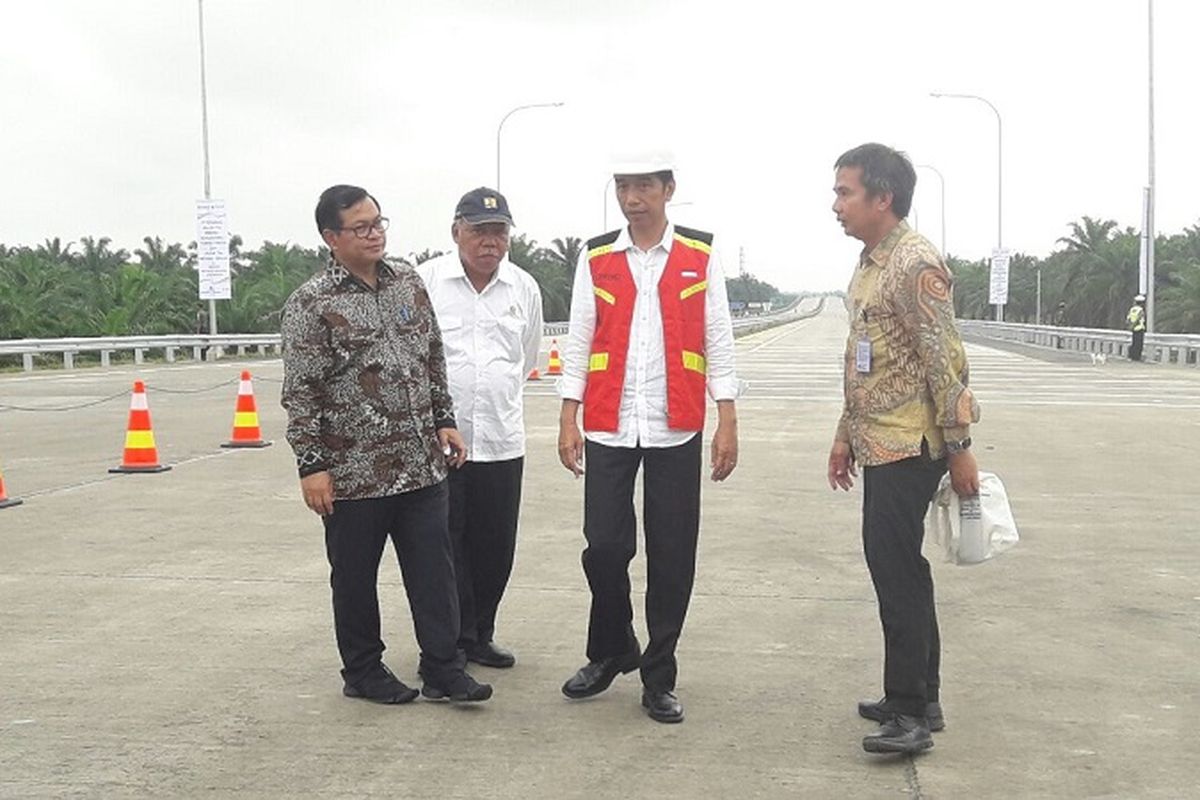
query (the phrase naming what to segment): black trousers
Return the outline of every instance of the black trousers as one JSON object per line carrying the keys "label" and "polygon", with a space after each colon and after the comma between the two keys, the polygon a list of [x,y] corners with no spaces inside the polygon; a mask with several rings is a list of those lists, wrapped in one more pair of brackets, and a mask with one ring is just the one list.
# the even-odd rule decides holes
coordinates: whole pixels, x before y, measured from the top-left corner
{"label": "black trousers", "polygon": [[863,543],[866,560],[877,596],[885,643],[884,690],[887,706],[897,713],[924,716],[927,702],[938,701],[940,682],[940,642],[930,566],[921,553],[924,531],[924,516],[946,466],[946,459],[932,460],[926,454],[885,465],[863,468]]}
{"label": "black trousers", "polygon": [[1143,351],[1145,331],[1133,331],[1131,346],[1129,352],[1129,358],[1134,361],[1141,361],[1143,357]]}
{"label": "black trousers", "polygon": [[643,468],[644,526],[647,568],[646,619],[650,640],[641,658],[641,678],[647,688],[658,691],[674,689],[677,673],[675,651],[687,611],[694,580],[699,526],[702,436],[698,434],[682,446],[667,448],[620,448],[585,442],[585,488],[584,533],[587,544],[581,559],[592,594],[586,655],[591,662],[637,650],[639,646],[633,629],[628,566],[637,550],[634,484],[639,465]]}
{"label": "black trousers", "polygon": [[496,462],[468,462],[457,470],[451,470],[449,481],[449,532],[453,551],[461,618],[459,646],[465,649],[474,644],[490,642],[494,636],[496,614],[512,570],[516,543],[524,457]]}
{"label": "black trousers", "polygon": [[324,518],[326,549],[331,569],[331,582],[336,639],[343,664],[342,674],[347,683],[355,683],[370,674],[380,663],[385,646],[380,637],[380,617],[377,586],[379,562],[389,535],[397,554],[420,649],[420,675],[429,682],[444,683],[461,671],[465,663],[458,650],[459,610],[447,523],[447,486],[445,481],[427,488],[381,498],[335,501],[333,514]]}

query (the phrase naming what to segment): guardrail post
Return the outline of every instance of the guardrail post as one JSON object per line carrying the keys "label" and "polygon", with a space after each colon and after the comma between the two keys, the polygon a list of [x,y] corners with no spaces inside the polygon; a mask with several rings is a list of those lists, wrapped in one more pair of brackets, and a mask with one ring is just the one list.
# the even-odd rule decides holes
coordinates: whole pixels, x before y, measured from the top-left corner
{"label": "guardrail post", "polygon": [[74,369],[74,359],[75,351],[65,350],[63,352],[63,362],[65,371]]}
{"label": "guardrail post", "polygon": [[244,356],[246,351],[246,346],[240,343],[237,347],[237,355],[240,357]]}
{"label": "guardrail post", "polygon": [[172,346],[166,346],[164,349],[164,353],[166,362],[170,363],[174,363],[176,359],[176,348]]}
{"label": "guardrail post", "polygon": [[143,364],[144,358],[144,348],[134,348],[134,356],[135,364],[139,365]]}
{"label": "guardrail post", "polygon": [[100,355],[100,366],[106,368],[110,366],[111,354],[112,351],[108,350],[101,350]]}
{"label": "guardrail post", "polygon": [[199,346],[193,346],[192,350],[193,354],[193,359],[196,361],[202,361],[202,348]]}
{"label": "guardrail post", "polygon": [[32,372],[34,368],[33,359],[33,354],[29,353],[22,354],[23,369],[27,372]]}

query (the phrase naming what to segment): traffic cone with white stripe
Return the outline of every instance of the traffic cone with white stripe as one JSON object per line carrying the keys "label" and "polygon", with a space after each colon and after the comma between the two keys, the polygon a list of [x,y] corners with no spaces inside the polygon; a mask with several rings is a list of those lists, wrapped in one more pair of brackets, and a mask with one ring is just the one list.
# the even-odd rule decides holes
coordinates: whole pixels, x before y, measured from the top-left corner
{"label": "traffic cone with white stripe", "polygon": [[557,341],[552,339],[552,344],[549,353],[548,367],[546,373],[549,376],[558,376],[562,374],[562,364],[557,346]]}
{"label": "traffic cone with white stripe", "polygon": [[242,371],[240,379],[231,440],[220,446],[228,448],[260,448],[270,446],[272,442],[263,440],[260,427],[252,385],[251,375],[249,371]]}
{"label": "traffic cone with white stripe", "polygon": [[22,504],[24,502],[19,498],[11,498],[7,495],[4,482],[3,472],[0,469],[0,509],[6,508]]}
{"label": "traffic cone with white stripe", "polygon": [[134,381],[122,465],[109,469],[109,473],[127,473],[162,472],[172,468],[160,464],[153,434],[144,381]]}

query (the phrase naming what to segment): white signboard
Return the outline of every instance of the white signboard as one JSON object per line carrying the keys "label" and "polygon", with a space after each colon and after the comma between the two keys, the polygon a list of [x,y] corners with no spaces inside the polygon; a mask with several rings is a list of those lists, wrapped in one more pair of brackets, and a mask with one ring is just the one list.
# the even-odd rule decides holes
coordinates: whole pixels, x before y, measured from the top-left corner
{"label": "white signboard", "polygon": [[199,282],[199,299],[231,299],[231,284],[227,214],[225,200],[204,199],[196,201],[197,267]]}
{"label": "white signboard", "polygon": [[989,281],[989,303],[996,305],[1005,305],[1008,299],[1009,277],[1009,268],[1011,253],[1008,249],[994,249],[992,254]]}

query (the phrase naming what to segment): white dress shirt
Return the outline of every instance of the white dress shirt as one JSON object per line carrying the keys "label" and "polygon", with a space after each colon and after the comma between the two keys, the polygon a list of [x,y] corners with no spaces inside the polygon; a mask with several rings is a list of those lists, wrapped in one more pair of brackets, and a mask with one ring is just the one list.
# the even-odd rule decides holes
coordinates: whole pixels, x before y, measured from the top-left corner
{"label": "white dress shirt", "polygon": [[428,290],[442,334],[450,393],[454,402],[457,426],[466,443],[469,461],[484,462],[507,460],[525,455],[522,391],[528,375],[537,363],[543,325],[542,297],[534,277],[504,258],[490,282],[478,293],[470,282],[456,250],[416,267]]}
{"label": "white dress shirt", "polygon": [[[637,292],[631,326],[617,432],[584,431],[586,438],[599,444],[620,447],[673,447],[689,441],[696,432],[669,429],[667,420],[666,369],[662,318],[658,288],[674,238],[674,225],[668,223],[662,240],[646,252],[635,246],[627,228],[621,230],[612,251],[625,251]],[[707,389],[713,400],[735,400],[742,386],[735,373],[734,342],[721,256],[714,245],[708,260],[705,314],[706,333]],[[586,249],[580,256],[573,285],[569,332],[563,355],[563,374],[558,383],[560,398],[582,401],[587,381],[591,343],[596,323],[596,301]]]}

